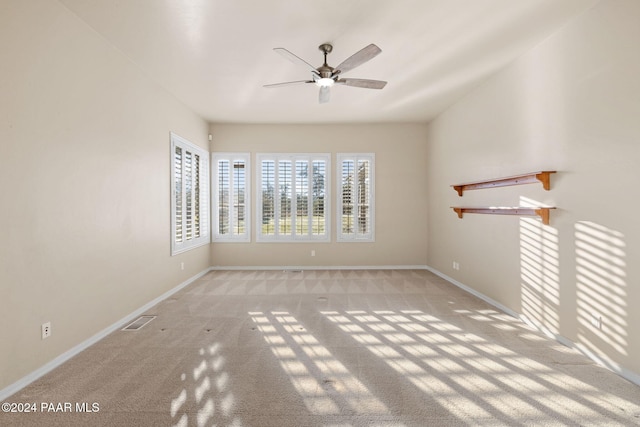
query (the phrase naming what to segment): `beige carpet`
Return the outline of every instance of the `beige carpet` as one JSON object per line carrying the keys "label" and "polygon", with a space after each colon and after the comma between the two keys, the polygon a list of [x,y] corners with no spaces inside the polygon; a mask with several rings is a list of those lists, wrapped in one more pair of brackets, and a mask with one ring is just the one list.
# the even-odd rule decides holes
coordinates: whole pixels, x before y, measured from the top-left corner
{"label": "beige carpet", "polygon": [[[158,317],[137,332],[117,331],[5,401],[37,403],[38,413],[0,413],[1,426],[341,426],[458,426],[462,425],[505,426],[616,426],[640,425],[640,388],[591,362],[580,354],[538,334],[524,325],[426,271],[378,271],[212,272],[148,312]],[[68,402],[73,408],[68,412],[42,412],[42,403],[50,402],[56,410]],[[77,403],[98,412],[78,413]]]}

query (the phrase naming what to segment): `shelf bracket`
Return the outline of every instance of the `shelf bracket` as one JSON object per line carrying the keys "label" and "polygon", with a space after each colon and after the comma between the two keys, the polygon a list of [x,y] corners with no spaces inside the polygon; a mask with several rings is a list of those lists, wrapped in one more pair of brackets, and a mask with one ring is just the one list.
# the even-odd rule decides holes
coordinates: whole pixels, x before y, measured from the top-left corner
{"label": "shelf bracket", "polygon": [[541,171],[543,172],[536,173],[535,178],[542,183],[544,189],[548,191],[550,190],[550,175],[551,173],[555,173],[555,171]]}

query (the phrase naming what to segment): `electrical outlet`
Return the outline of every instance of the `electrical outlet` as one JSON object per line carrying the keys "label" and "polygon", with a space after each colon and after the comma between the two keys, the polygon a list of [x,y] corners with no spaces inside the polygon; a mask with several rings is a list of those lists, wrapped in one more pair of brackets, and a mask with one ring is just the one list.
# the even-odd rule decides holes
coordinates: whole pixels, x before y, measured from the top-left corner
{"label": "electrical outlet", "polygon": [[311,256],[314,257],[315,255],[315,250],[311,250]]}
{"label": "electrical outlet", "polygon": [[181,262],[181,270],[184,270],[184,262]]}
{"label": "electrical outlet", "polygon": [[42,339],[45,339],[51,336],[51,322],[46,322],[41,325],[41,329]]}
{"label": "electrical outlet", "polygon": [[460,269],[460,265],[457,261],[453,261],[453,268],[454,270],[458,270]]}

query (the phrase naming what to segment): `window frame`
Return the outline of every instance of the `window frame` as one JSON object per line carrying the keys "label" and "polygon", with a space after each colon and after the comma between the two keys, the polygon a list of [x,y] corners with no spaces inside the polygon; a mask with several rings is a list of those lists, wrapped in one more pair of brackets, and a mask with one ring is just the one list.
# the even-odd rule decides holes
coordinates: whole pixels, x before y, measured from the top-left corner
{"label": "window frame", "polygon": [[[211,177],[212,201],[211,205],[212,231],[212,242],[251,242],[251,189],[250,185],[251,181],[251,153],[229,152],[211,152]],[[242,234],[224,233],[220,233],[220,205],[219,207],[220,195],[219,166],[221,161],[228,161],[232,164],[238,161],[244,162],[244,231]],[[237,227],[237,219],[234,210],[230,210],[229,217],[229,228]],[[235,179],[230,179],[229,184],[230,200],[237,196],[234,185]]]}
{"label": "window frame", "polygon": [[[331,153],[256,153],[255,171],[256,175],[255,180],[256,189],[255,212],[256,242],[262,243],[267,242],[280,242],[284,243],[305,242],[331,242]],[[308,232],[304,234],[296,234],[296,219],[298,215],[293,214],[297,209],[298,188],[296,188],[296,163],[301,161],[309,162],[312,166],[314,161],[324,162],[324,182],[323,191],[324,203],[323,207],[324,217],[324,233],[316,235],[310,234],[313,227],[313,220],[306,224]],[[275,194],[273,203],[274,207],[274,235],[263,234],[263,193],[262,189],[263,177],[263,161],[273,161],[277,166],[282,162],[291,162],[291,217],[290,224],[291,234],[281,234],[280,228],[281,202],[279,191]],[[274,186],[278,187],[280,180],[280,171],[277,167],[274,171]],[[307,189],[308,194],[312,193],[313,181],[313,174],[309,178]],[[313,217],[313,207],[307,212],[308,217]]]}
{"label": "window frame", "polygon": [[[173,256],[210,243],[211,237],[209,218],[210,218],[209,177],[210,172],[209,159],[209,152],[174,133],[170,132],[171,148],[170,166],[171,174],[171,255]],[[198,211],[193,213],[197,218],[196,222],[200,236],[188,238],[183,238],[181,242],[177,240],[178,220],[176,165],[176,151],[177,147],[182,151],[181,158],[180,173],[181,199],[180,203],[182,212],[181,233],[186,233],[185,218],[188,205],[187,177],[185,173],[187,164],[186,153],[191,153],[192,156],[198,156],[198,170],[192,169],[191,179],[198,193],[194,201],[192,196],[191,208]]]}
{"label": "window frame", "polygon": [[[336,158],[337,167],[336,168],[337,196],[336,217],[336,242],[375,242],[375,153],[337,153]],[[347,234],[343,232],[343,191],[342,187],[343,179],[343,165],[345,161],[352,161],[357,165],[359,161],[369,161],[368,204],[368,221],[370,230],[365,233],[356,232],[352,234]],[[354,190],[357,194],[358,189]]]}

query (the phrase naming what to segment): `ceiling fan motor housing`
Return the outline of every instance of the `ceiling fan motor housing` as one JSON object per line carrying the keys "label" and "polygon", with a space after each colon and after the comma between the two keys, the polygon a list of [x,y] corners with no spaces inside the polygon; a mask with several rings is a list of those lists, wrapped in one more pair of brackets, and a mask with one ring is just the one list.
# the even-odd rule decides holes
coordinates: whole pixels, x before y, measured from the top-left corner
{"label": "ceiling fan motor housing", "polygon": [[333,76],[333,68],[327,65],[323,65],[317,69],[317,71],[321,78],[332,78]]}

